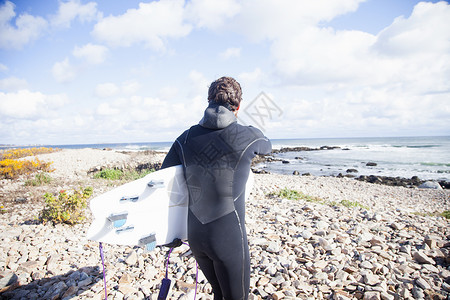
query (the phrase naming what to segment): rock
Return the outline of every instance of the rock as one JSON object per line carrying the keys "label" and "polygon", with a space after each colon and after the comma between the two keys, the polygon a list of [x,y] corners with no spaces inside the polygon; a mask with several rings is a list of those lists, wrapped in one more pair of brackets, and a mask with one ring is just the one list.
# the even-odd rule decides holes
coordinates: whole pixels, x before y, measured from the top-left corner
{"label": "rock", "polygon": [[59,299],[62,293],[65,292],[68,287],[67,286],[63,281],[59,281],[51,286],[46,293],[45,292],[44,298],[54,300]]}
{"label": "rock", "polygon": [[424,240],[424,242],[428,247],[432,249],[432,248],[436,248],[437,246],[437,238],[434,236],[427,235]]}
{"label": "rock", "polygon": [[369,167],[373,166],[377,166],[377,163],[373,162],[369,162],[365,164],[367,165],[365,166],[369,166]]}
{"label": "rock", "polygon": [[419,188],[426,189],[435,189],[442,190],[442,189],[441,185],[437,182],[431,181],[426,181],[418,186]]}
{"label": "rock", "polygon": [[301,232],[302,237],[306,240],[310,240],[308,239],[312,238],[313,234],[312,235],[311,231],[307,230],[305,230]]}
{"label": "rock", "polygon": [[358,170],[356,169],[354,169],[350,168],[352,169],[348,169],[347,168],[346,173],[358,173]]}
{"label": "rock", "polygon": [[61,297],[62,299],[70,297],[74,295],[75,295],[78,290],[78,287],[74,286],[70,286],[64,293]]}
{"label": "rock", "polygon": [[429,283],[424,279],[420,277],[416,279],[415,282],[419,287],[425,290],[427,289],[431,289],[431,287]]}
{"label": "rock", "polygon": [[125,260],[125,263],[130,266],[132,266],[136,264],[138,260],[138,256],[135,250],[132,250],[128,255]]}
{"label": "rock", "polygon": [[285,297],[284,293],[280,291],[276,292],[272,294],[272,298],[275,300],[277,300],[281,299]]}
{"label": "rock", "polygon": [[391,224],[391,227],[396,230],[400,230],[404,229],[406,225],[403,223],[397,222],[395,222]]}
{"label": "rock", "polygon": [[376,291],[368,291],[364,293],[364,295],[363,300],[381,300],[380,293]]}
{"label": "rock", "polygon": [[19,284],[18,281],[18,277],[14,272],[10,272],[4,271],[2,272],[0,272],[0,292],[3,292],[9,289],[12,289]]}
{"label": "rock", "polygon": [[422,289],[415,286],[415,288],[414,286],[412,290],[412,294],[414,298],[415,299],[425,299],[425,295]]}
{"label": "rock", "polygon": [[437,263],[433,260],[433,259],[429,257],[422,251],[416,251],[413,253],[413,257],[418,263],[423,264],[431,264],[433,265]]}
{"label": "rock", "polygon": [[274,241],[273,241],[269,242],[269,243],[267,247],[267,251],[271,253],[278,253],[280,251],[280,247],[278,243]]}
{"label": "rock", "polygon": [[129,284],[119,284],[118,289],[121,293],[125,295],[130,294],[137,292],[137,289],[133,287]]}
{"label": "rock", "polygon": [[126,273],[120,278],[118,283],[121,284],[128,284],[132,282],[132,280],[131,276],[127,273]]}
{"label": "rock", "polygon": [[340,290],[335,290],[333,294],[333,300],[351,300],[353,298],[352,295],[344,291]]}
{"label": "rock", "polygon": [[380,281],[380,280],[379,276],[375,275],[371,273],[369,273],[364,276],[364,282],[365,284],[373,286],[378,284]]}

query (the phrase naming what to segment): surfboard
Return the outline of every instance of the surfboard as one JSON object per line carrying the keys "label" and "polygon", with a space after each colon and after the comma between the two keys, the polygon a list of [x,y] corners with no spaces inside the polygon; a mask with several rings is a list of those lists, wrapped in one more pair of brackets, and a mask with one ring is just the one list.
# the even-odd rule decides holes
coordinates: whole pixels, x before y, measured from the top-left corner
{"label": "surfboard", "polygon": [[[189,197],[182,166],[178,165],[154,172],[140,179],[127,183],[94,198],[90,202],[90,209],[94,218],[87,233],[87,239],[104,243],[134,246],[140,246],[149,251],[153,250],[156,246],[167,245],[176,239],[187,240],[187,220]],[[251,170],[246,185],[246,199],[248,199],[254,180]]]}

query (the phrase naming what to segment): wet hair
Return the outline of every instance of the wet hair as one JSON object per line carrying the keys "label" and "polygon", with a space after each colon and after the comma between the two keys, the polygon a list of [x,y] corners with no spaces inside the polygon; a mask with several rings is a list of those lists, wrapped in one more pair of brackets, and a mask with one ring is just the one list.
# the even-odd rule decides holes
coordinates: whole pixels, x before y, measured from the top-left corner
{"label": "wet hair", "polygon": [[208,101],[217,103],[226,107],[231,111],[235,111],[239,108],[242,97],[242,92],[240,84],[232,77],[222,77],[212,82],[209,88],[208,95]]}

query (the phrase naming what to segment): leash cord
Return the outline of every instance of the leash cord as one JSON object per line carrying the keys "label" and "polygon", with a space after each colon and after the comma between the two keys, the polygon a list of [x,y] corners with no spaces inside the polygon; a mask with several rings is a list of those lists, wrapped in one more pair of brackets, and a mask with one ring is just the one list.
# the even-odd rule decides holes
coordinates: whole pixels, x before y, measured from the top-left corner
{"label": "leash cord", "polygon": [[[198,265],[196,261],[196,282],[195,287],[194,300],[196,299],[198,286]],[[168,277],[168,268],[170,256],[174,248],[170,248],[167,259],[166,266],[166,280]],[[186,245],[189,247],[189,244],[188,244],[184,242],[182,243]]]}
{"label": "leash cord", "polygon": [[104,256],[102,244],[103,243],[99,242],[99,247],[100,253],[103,269],[103,276],[104,286],[105,296],[105,300],[107,300],[107,295],[106,278],[105,271]]}
{"label": "leash cord", "polygon": [[[107,296],[106,277],[105,269],[104,256],[103,247],[101,242],[99,242],[99,247],[102,264],[103,270],[104,292],[105,290],[105,300],[107,300]],[[198,265],[196,261],[196,282],[195,287],[194,300],[196,299],[198,287]],[[166,264],[166,278],[168,278],[168,268],[170,256],[174,248],[170,248]],[[187,245],[189,248],[189,245],[188,244],[183,242],[183,244]]]}

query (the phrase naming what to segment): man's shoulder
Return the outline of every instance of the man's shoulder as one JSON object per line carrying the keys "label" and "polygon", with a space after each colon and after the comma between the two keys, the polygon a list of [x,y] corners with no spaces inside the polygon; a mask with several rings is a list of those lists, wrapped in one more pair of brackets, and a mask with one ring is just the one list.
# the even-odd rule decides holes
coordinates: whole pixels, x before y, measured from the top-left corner
{"label": "man's shoulder", "polygon": [[240,124],[239,123],[235,123],[238,131],[242,133],[245,133],[249,134],[258,138],[260,137],[264,137],[264,135],[261,130],[257,128],[250,125],[249,126]]}

